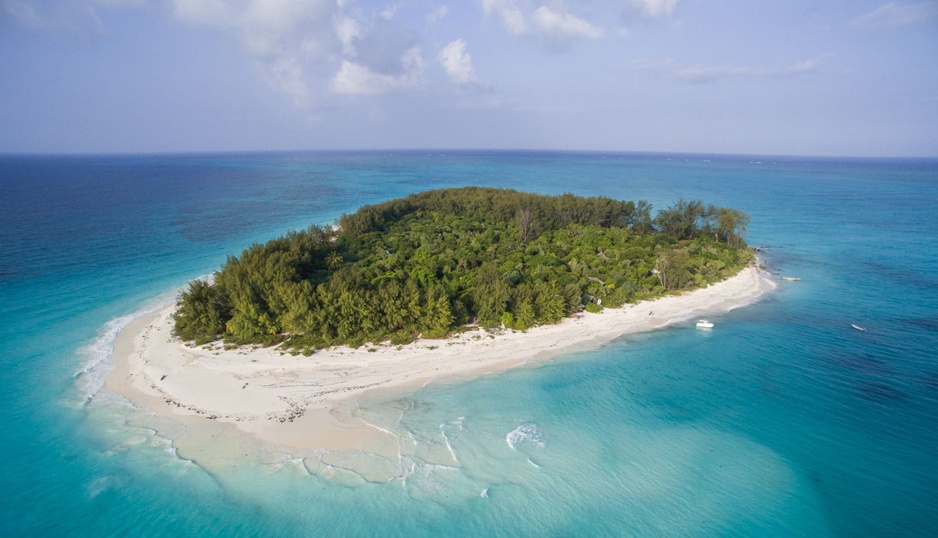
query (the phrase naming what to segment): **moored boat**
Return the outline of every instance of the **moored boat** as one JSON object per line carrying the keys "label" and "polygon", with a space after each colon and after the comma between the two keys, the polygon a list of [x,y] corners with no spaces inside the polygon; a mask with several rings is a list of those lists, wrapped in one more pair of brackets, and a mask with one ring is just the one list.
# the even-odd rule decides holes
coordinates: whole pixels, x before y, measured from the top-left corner
{"label": "moored boat", "polygon": [[711,322],[707,320],[703,319],[697,321],[696,326],[698,328],[713,328],[714,324]]}

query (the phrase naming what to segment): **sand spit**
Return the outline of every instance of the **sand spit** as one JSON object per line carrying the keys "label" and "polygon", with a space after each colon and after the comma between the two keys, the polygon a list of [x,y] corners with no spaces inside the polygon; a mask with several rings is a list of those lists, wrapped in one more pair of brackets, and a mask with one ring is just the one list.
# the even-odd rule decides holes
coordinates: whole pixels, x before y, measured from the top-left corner
{"label": "sand spit", "polygon": [[593,314],[585,313],[557,324],[533,328],[524,333],[507,331],[495,334],[480,330],[469,331],[444,340],[421,340],[406,346],[366,345],[356,349],[340,347],[317,351],[313,356],[292,355],[277,348],[225,348],[219,343],[198,347],[186,346],[172,337],[173,306],[130,323],[117,337],[113,357],[115,368],[107,379],[108,388],[130,399],[136,406],[152,410],[158,417],[175,419],[188,429],[203,426],[216,433],[202,438],[208,439],[223,430],[225,438],[249,433],[245,442],[266,442],[294,452],[349,449],[394,453],[397,441],[389,442],[390,434],[366,423],[357,416],[357,400],[368,392],[393,390],[405,392],[433,383],[496,372],[570,352],[594,348],[614,338],[727,311],[751,303],[777,285],[765,273],[751,266],[730,279],[703,289]]}

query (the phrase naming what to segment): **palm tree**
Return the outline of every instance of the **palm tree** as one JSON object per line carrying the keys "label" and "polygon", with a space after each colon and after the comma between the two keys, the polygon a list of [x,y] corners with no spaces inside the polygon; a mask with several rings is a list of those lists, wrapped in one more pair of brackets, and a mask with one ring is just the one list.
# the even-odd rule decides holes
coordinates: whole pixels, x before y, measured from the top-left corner
{"label": "palm tree", "polygon": [[342,266],[343,260],[342,256],[336,251],[332,251],[327,257],[327,265],[330,270],[336,270]]}

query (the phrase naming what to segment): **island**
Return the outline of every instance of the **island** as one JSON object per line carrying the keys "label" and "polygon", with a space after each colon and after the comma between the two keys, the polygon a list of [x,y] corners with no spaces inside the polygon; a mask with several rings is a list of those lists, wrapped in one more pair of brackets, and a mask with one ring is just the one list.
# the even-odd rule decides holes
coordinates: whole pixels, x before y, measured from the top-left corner
{"label": "island", "polygon": [[238,257],[230,257],[209,283],[197,279],[181,296],[175,316],[175,335],[200,345],[219,338],[234,344],[279,344],[309,355],[316,349],[339,345],[358,347],[364,343],[405,345],[418,338],[443,338],[471,323],[489,329],[501,327],[523,331],[537,325],[555,323],[581,309],[594,312],[720,281],[742,269],[753,257],[743,238],[749,217],[741,211],[679,200],[652,219],[650,203],[617,201],[606,197],[546,196],[494,188],[465,188],[429,191],[361,209],[340,219],[338,226],[326,229],[314,226],[247,249]]}
{"label": "island", "polygon": [[724,312],[753,301],[775,285],[755,264],[753,251],[744,243],[749,217],[742,211],[680,200],[652,215],[651,203],[571,195],[549,196],[499,189],[471,187],[428,191],[360,209],[329,227],[314,226],[249,248],[230,258],[211,278],[192,281],[174,304],[133,321],[118,337],[108,386],[137,405],[186,424],[176,442],[201,455],[208,441],[248,434],[251,440],[309,455],[318,450],[365,449],[390,455],[401,450],[400,441],[357,415],[357,399],[376,392],[417,390],[431,382],[481,375],[592,347],[625,334],[658,328],[705,313]]}

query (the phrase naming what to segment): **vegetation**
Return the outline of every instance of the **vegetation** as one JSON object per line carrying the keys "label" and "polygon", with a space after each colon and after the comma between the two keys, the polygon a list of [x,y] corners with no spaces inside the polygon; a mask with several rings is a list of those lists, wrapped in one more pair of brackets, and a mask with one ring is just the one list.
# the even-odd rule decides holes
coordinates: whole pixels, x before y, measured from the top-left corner
{"label": "vegetation", "polygon": [[652,217],[652,206],[644,200],[636,203],[601,197],[585,198],[568,194],[551,197],[506,190],[473,187],[430,191],[371,206],[342,217],[337,228],[314,227],[247,248],[239,257],[230,256],[210,284],[195,280],[179,298],[174,331],[181,339],[204,343],[221,337],[234,344],[281,342],[303,352],[338,344],[358,346],[367,342],[403,345],[417,337],[442,338],[466,324],[523,330],[538,324],[554,323],[583,307],[595,311],[721,280],[743,268],[752,256],[744,241],[749,216],[739,211],[680,200]]}

